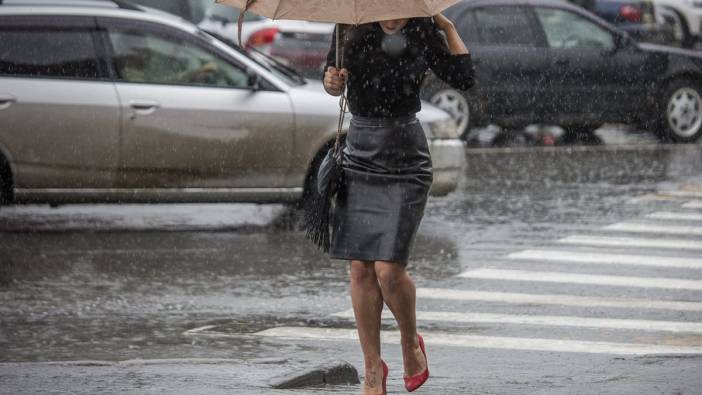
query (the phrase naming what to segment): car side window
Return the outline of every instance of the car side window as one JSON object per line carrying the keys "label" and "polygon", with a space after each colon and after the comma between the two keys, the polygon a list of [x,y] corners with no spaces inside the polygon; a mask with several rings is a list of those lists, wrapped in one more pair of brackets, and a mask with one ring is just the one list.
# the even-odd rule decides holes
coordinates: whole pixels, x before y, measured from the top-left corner
{"label": "car side window", "polygon": [[97,79],[101,77],[98,56],[91,31],[87,29],[81,29],[37,27],[0,27],[0,74],[16,76],[85,79]]}
{"label": "car side window", "polygon": [[462,40],[467,43],[479,43],[477,28],[475,21],[475,16],[473,12],[466,12],[461,15],[458,18],[455,25]]}
{"label": "car side window", "polygon": [[613,34],[589,20],[575,13],[568,11],[554,8],[536,7],[536,14],[543,28],[549,47],[554,48],[596,48],[609,49],[614,48],[615,42]]}
{"label": "car side window", "polygon": [[533,27],[528,14],[522,6],[489,6],[474,10],[474,18],[480,39],[481,45],[505,45],[534,47],[538,45],[539,39]]}
{"label": "car side window", "polygon": [[113,62],[119,79],[126,82],[160,84],[208,86],[243,88],[248,87],[248,76],[245,70],[234,65],[202,47],[190,41],[159,32],[154,32],[137,27],[121,29],[117,28],[110,29],[109,36],[114,54]]}

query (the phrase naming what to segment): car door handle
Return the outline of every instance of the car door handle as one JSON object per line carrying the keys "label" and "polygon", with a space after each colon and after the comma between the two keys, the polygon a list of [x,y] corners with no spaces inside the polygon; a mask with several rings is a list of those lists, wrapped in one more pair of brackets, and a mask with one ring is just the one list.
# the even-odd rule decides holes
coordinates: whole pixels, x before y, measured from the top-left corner
{"label": "car door handle", "polygon": [[160,105],[158,102],[146,100],[131,100],[128,105],[134,110],[129,116],[131,120],[135,120],[138,114],[145,115],[149,115],[153,113],[156,109],[160,107]]}
{"label": "car door handle", "polygon": [[131,100],[129,103],[130,107],[136,110],[152,110],[160,107],[160,104],[158,102],[145,100]]}
{"label": "car door handle", "polygon": [[10,105],[16,102],[17,98],[11,95],[4,94],[0,94],[0,109],[4,109],[10,107]]}

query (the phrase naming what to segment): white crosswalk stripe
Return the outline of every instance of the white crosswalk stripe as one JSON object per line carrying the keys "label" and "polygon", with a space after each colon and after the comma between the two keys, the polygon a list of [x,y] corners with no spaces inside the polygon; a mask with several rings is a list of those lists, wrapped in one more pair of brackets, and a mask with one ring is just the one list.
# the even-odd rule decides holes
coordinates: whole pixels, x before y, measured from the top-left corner
{"label": "white crosswalk stripe", "polygon": [[659,191],[658,193],[659,195],[675,197],[686,198],[702,198],[702,191],[680,190],[671,190],[669,191]]}
{"label": "white crosswalk stripe", "polygon": [[696,209],[702,209],[702,200],[693,200],[683,205],[683,208]]}
{"label": "white crosswalk stripe", "polygon": [[696,226],[661,225],[634,223],[628,223],[624,222],[611,225],[604,227],[605,230],[625,232],[640,233],[655,233],[664,234],[687,235],[693,235],[697,236],[702,235],[702,227]]}
{"label": "white crosswalk stripe", "polygon": [[510,254],[506,257],[513,260],[522,260],[545,261],[572,263],[607,264],[615,264],[666,267],[697,269],[702,269],[702,259],[674,257],[634,255],[595,253],[568,251],[540,250],[526,250]]}
{"label": "white crosswalk stripe", "polygon": [[702,221],[702,214],[696,213],[667,212],[656,212],[645,216],[648,218],[665,220],[686,221]]}
{"label": "white crosswalk stripe", "polygon": [[678,239],[663,239],[623,237],[590,236],[586,235],[574,235],[558,240],[558,243],[588,246],[623,247],[637,247],[646,248],[686,250],[702,250],[702,241]]}
{"label": "white crosswalk stripe", "polygon": [[682,279],[670,278],[636,277],[607,275],[597,275],[557,272],[543,272],[519,270],[484,269],[476,269],[463,272],[458,277],[478,279],[519,281],[567,283],[574,284],[603,285],[609,286],[630,287],[655,288],[671,289],[694,290],[702,290],[702,281]]}
{"label": "white crosswalk stripe", "polygon": [[466,290],[434,288],[417,288],[417,298],[422,299],[429,299],[471,301],[493,302],[524,305],[524,304],[543,305],[556,305],[586,307],[596,307],[638,309],[653,309],[687,311],[702,311],[702,302],[674,301],[657,300],[630,298],[598,297],[577,296],[564,294],[535,294]]}
{"label": "white crosswalk stripe", "polygon": [[[416,318],[421,321],[437,321],[459,323],[491,323],[554,326],[560,326],[633,330],[650,331],[683,332],[702,334],[702,323],[670,321],[599,318],[593,317],[563,316],[528,315],[514,314],[495,314],[470,312],[416,311]],[[335,317],[353,319],[354,315],[353,309],[331,314]],[[383,319],[393,319],[392,314],[386,310],[383,314]]]}
{"label": "white crosswalk stripe", "polygon": [[[702,354],[702,347],[696,346],[684,346],[649,344],[603,342],[519,337],[499,337],[453,334],[430,332],[422,332],[428,346],[443,346],[500,349],[540,351],[632,355],[667,354]],[[297,327],[277,327],[255,333],[256,336],[300,339],[331,340],[344,341],[358,341],[356,329]],[[399,344],[400,338],[399,332],[393,331],[381,331],[381,342]]]}

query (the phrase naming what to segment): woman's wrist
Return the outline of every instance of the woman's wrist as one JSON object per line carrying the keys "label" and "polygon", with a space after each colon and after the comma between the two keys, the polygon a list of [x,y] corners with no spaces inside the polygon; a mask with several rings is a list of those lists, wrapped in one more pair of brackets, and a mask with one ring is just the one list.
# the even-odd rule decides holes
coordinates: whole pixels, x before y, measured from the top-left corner
{"label": "woman's wrist", "polygon": [[442,26],[439,26],[439,28],[448,34],[449,33],[452,31],[455,31],[455,26],[452,22],[448,22]]}

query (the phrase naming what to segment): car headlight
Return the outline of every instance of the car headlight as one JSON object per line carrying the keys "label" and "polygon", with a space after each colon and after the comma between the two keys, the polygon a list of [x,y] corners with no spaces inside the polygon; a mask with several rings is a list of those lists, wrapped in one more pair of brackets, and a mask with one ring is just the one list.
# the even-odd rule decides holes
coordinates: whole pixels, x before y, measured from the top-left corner
{"label": "car headlight", "polygon": [[440,139],[454,139],[459,138],[459,133],[457,125],[454,119],[448,118],[443,120],[431,122],[429,125],[433,138]]}

